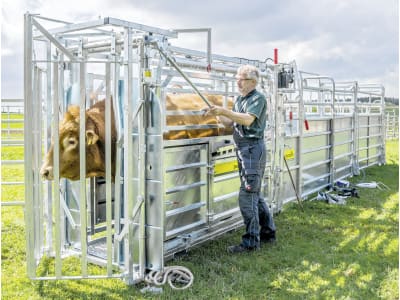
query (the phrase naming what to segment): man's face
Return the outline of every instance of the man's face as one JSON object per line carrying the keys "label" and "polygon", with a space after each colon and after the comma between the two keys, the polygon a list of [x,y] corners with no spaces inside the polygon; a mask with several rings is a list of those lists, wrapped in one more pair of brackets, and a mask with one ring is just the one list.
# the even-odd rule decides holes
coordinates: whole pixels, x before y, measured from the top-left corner
{"label": "man's face", "polygon": [[246,74],[241,73],[237,73],[239,74],[236,74],[237,86],[238,84],[239,91],[242,96],[244,96],[246,95],[256,87],[256,80],[247,78]]}

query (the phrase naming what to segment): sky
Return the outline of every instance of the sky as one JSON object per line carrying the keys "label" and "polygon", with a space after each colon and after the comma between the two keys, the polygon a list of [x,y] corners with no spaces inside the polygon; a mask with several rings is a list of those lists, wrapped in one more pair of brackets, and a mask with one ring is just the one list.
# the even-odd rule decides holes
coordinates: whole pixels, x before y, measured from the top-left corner
{"label": "sky", "polygon": [[[189,28],[212,28],[212,52],[216,54],[262,60],[273,56],[273,48],[279,48],[279,60],[283,62],[296,61],[299,70],[315,73],[332,77],[337,81],[357,81],[361,83],[375,83],[384,85],[386,97],[399,97],[399,7],[398,0],[228,0],[144,0],[71,0],[67,1],[45,0],[1,0],[2,15],[1,22],[1,98],[23,98],[23,15],[28,11],[46,17],[72,22],[82,22],[108,16],[142,24],[166,29]],[[190,36],[186,34],[179,37],[180,45],[198,50],[205,50],[205,37],[200,34]]]}

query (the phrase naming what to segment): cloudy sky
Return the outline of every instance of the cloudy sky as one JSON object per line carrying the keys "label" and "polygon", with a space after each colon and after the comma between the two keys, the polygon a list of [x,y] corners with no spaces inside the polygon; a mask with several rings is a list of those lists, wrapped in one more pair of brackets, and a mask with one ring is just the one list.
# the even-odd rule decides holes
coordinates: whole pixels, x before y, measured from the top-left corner
{"label": "cloudy sky", "polygon": [[[337,81],[356,80],[362,83],[377,83],[385,85],[387,97],[399,97],[399,8],[398,0],[230,0],[223,1],[211,0],[80,0],[59,1],[51,0],[2,0],[1,37],[1,98],[23,98],[23,14],[28,11],[47,17],[73,22],[82,22],[108,16],[165,29],[211,27],[213,53],[230,56],[250,58],[263,60],[273,56],[273,49],[278,47],[280,61],[296,61],[300,70],[331,76]],[[205,37],[198,36],[192,39],[186,37],[182,45],[205,51]]]}

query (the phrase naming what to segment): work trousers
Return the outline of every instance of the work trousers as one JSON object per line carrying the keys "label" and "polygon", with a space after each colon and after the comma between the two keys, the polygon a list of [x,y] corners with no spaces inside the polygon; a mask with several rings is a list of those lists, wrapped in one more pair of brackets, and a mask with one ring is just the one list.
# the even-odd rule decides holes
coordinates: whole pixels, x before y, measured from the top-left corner
{"label": "work trousers", "polygon": [[272,215],[264,199],[260,194],[262,181],[266,163],[266,153],[265,144],[263,139],[250,139],[234,136],[241,184],[239,194],[239,205],[246,229],[245,233],[242,237],[242,246],[250,248],[258,248],[260,245],[260,236],[266,238],[275,236],[275,226]]}

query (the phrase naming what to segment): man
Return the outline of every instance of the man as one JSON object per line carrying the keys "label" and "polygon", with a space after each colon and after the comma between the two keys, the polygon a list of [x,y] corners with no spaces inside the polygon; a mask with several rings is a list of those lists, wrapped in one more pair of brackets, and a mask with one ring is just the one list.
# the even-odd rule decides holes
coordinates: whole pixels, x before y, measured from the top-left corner
{"label": "man", "polygon": [[261,241],[270,243],[275,242],[275,225],[271,214],[264,200],[260,195],[260,190],[266,162],[266,153],[264,139],[264,131],[266,124],[266,100],[263,94],[256,90],[259,78],[259,72],[256,67],[249,65],[239,67],[236,75],[237,83],[240,94],[236,100],[233,109],[229,110],[218,106],[212,106],[209,108],[205,108],[205,114],[220,115],[230,118],[234,123],[234,130],[233,137],[235,145],[241,183],[239,194],[239,205],[244,221],[246,227],[246,231],[242,238],[242,242],[238,245],[228,247],[228,253],[235,253],[246,252],[258,249]]}

